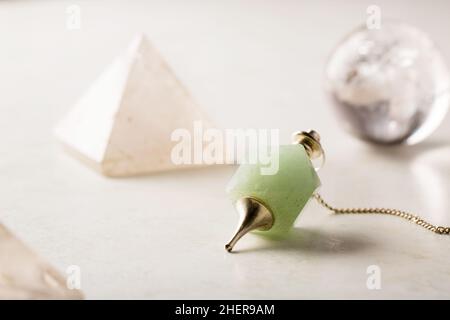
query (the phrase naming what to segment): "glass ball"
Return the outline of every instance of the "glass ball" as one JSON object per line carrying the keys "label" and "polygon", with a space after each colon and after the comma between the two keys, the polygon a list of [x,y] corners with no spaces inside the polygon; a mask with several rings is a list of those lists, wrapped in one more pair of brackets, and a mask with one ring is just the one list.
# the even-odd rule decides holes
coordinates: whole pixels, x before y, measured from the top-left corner
{"label": "glass ball", "polygon": [[412,144],[419,142],[432,133],[442,121],[450,105],[450,78],[448,69],[443,57],[430,38],[423,32],[409,25],[384,21],[380,29],[368,29],[365,25],[356,29],[337,46],[328,61],[325,72],[326,89],[334,107],[344,127],[358,137],[368,141],[383,144],[407,143]]}

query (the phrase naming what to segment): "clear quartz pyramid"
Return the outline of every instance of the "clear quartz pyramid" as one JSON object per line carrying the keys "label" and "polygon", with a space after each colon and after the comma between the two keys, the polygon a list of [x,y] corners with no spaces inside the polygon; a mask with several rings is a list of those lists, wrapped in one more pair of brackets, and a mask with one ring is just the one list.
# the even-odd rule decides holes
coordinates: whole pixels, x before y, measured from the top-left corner
{"label": "clear quartz pyramid", "polygon": [[55,131],[58,137],[71,153],[107,176],[129,176],[173,169],[187,166],[174,164],[171,160],[171,150],[176,143],[171,140],[171,133],[178,128],[192,129],[194,121],[201,121],[204,127],[212,127],[211,122],[204,112],[199,108],[183,85],[179,81],[163,59],[144,35],[139,35],[132,42],[128,50],[108,67],[75,106],[71,112],[60,122]]}

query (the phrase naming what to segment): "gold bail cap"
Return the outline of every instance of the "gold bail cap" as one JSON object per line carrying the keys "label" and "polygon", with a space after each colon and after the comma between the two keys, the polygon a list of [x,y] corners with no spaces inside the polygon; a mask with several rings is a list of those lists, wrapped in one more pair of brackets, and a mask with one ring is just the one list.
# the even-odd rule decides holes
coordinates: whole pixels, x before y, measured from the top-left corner
{"label": "gold bail cap", "polygon": [[314,167],[317,171],[324,166],[325,158],[325,153],[321,145],[320,140],[320,135],[314,130],[307,131],[309,132],[304,131],[300,131],[293,133],[292,138],[293,144],[299,144],[303,145],[310,159],[313,163]]}

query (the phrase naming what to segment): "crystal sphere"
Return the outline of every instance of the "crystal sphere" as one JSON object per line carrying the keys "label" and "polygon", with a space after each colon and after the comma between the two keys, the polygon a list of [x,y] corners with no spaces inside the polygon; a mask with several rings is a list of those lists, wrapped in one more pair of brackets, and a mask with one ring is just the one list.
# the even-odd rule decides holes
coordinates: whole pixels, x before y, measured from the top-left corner
{"label": "crystal sphere", "polygon": [[424,139],[436,129],[445,116],[450,104],[450,78],[448,68],[439,50],[425,33],[409,25],[384,21],[380,29],[368,29],[365,25],[356,29],[337,46],[328,61],[325,72],[326,89],[339,118],[346,129],[358,137],[368,141],[383,144],[407,143],[414,144]]}

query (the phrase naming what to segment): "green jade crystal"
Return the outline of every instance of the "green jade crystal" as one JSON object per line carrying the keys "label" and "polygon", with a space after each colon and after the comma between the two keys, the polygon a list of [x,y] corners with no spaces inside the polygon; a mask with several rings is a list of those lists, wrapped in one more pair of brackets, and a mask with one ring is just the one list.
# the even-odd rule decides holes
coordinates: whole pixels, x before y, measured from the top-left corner
{"label": "green jade crystal", "polygon": [[232,178],[227,188],[227,192],[241,215],[241,221],[235,236],[226,247],[229,252],[242,235],[250,231],[256,231],[265,235],[278,238],[287,234],[293,225],[299,214],[313,194],[320,185],[320,181],[303,145],[298,144],[294,145],[279,146],[279,168],[275,175],[261,175],[262,164],[242,164]]}

